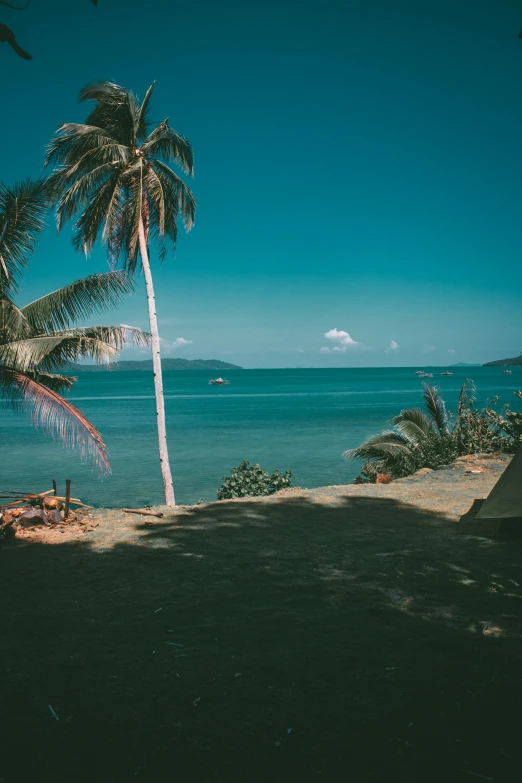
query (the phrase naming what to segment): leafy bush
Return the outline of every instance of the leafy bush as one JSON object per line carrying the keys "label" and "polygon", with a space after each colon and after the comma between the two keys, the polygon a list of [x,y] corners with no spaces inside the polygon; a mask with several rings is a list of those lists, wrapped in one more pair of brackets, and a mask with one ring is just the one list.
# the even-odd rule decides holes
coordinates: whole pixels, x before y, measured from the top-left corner
{"label": "leafy bush", "polygon": [[[489,408],[479,411],[475,410],[476,394],[474,383],[467,379],[460,392],[457,415],[453,416],[448,413],[438,388],[425,384],[423,394],[426,412],[419,409],[404,410],[391,421],[395,428],[369,438],[357,448],[344,453],[346,459],[358,458],[367,460],[363,465],[357,483],[375,482],[377,473],[388,473],[394,478],[405,477],[424,467],[438,469],[453,462],[457,457],[475,453],[514,452],[522,445],[522,414],[511,411],[508,406],[504,406],[504,414],[499,413],[494,409],[499,398],[492,400]],[[515,392],[516,396],[522,399],[522,392]]]}
{"label": "leafy bush", "polygon": [[277,469],[270,476],[268,472],[262,470],[259,464],[251,465],[245,460],[236,468],[230,470],[231,476],[223,476],[223,484],[217,491],[218,500],[255,496],[264,496],[271,495],[280,490],[291,486],[292,473],[288,470],[282,475]]}
{"label": "leafy bush", "polygon": [[[485,410],[485,413],[489,418],[492,424],[496,427],[499,432],[503,432],[505,436],[502,441],[506,443],[504,450],[508,453],[515,453],[522,445],[522,413],[512,411],[508,405],[504,405],[504,414],[500,414],[491,408]],[[522,391],[515,391],[515,396],[522,400]],[[497,403],[496,399],[493,404]]]}

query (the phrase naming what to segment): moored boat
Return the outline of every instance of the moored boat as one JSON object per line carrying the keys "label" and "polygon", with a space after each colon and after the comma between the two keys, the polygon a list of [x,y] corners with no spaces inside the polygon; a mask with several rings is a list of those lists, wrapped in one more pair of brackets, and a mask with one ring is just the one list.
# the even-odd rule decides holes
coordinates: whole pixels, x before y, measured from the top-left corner
{"label": "moored boat", "polygon": [[209,380],[209,384],[212,385],[229,385],[229,381],[220,377],[218,378]]}
{"label": "moored boat", "polygon": [[453,374],[453,373],[449,371],[446,371],[441,373],[441,376],[452,376]]}

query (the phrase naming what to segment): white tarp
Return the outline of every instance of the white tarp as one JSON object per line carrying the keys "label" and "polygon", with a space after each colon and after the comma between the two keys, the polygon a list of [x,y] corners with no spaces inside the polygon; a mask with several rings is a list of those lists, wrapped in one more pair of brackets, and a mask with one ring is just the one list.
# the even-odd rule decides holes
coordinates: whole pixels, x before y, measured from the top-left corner
{"label": "white tarp", "polygon": [[499,519],[522,518],[522,448],[516,454],[493,488],[476,517],[478,519]]}

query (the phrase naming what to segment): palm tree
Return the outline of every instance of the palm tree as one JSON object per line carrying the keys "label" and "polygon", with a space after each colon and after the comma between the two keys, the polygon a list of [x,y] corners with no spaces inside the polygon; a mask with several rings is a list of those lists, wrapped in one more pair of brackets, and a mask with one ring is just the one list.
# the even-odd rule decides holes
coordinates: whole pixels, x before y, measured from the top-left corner
{"label": "palm tree", "polygon": [[[72,324],[94,312],[113,306],[123,295],[133,290],[133,282],[125,272],[117,271],[94,275],[66,286],[23,307],[17,307],[12,298],[17,289],[20,275],[35,244],[36,238],[43,225],[43,216],[48,205],[45,186],[41,182],[33,183],[28,181],[10,189],[0,183],[0,401],[14,407],[31,411],[34,423],[60,438],[65,444],[78,446],[82,453],[88,452],[103,472],[110,471],[106,449],[100,434],[79,410],[63,397],[62,393],[72,387],[76,379],[56,372],[81,357],[91,357],[98,361],[113,359],[124,342],[129,331],[128,327],[108,326],[77,327]],[[137,344],[146,344],[149,337],[138,330],[130,329]]]}
{"label": "palm tree", "polygon": [[[445,440],[451,434],[447,409],[438,389],[439,388],[423,383],[423,395],[426,412],[416,408],[404,410],[390,421],[396,428],[386,430],[379,434],[372,436],[359,446],[344,452],[343,457],[348,460],[355,458],[378,461],[384,464],[393,462],[395,458],[409,457],[431,439]],[[467,381],[462,388],[459,399],[459,406],[456,427],[467,409],[474,403],[473,389]]]}
{"label": "palm tree", "polygon": [[148,115],[154,84],[149,88],[142,103],[126,89],[107,81],[86,86],[80,93],[80,100],[94,101],[94,107],[84,124],[66,123],[60,127],[48,147],[46,163],[56,167],[49,180],[56,203],[58,231],[76,215],[73,243],[88,256],[100,234],[111,265],[121,262],[126,270],[134,274],[139,261],[145,277],[150,325],[160,461],[167,505],[175,505],[174,491],[168,455],[160,349],[153,282],[149,256],[150,239],[156,242],[161,260],[165,258],[167,245],[175,246],[180,218],[188,232],[193,225],[196,205],[192,192],[168,165],[175,162],[186,174],[193,175],[193,159],[191,147],[187,140],[171,128],[167,119],[151,130]]}

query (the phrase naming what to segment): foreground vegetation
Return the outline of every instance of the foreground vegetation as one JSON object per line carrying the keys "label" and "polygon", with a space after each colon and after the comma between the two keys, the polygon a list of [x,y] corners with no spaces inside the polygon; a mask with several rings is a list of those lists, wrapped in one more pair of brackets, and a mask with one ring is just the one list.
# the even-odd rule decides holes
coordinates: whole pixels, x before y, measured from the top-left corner
{"label": "foreground vegetation", "polygon": [[[493,399],[489,406],[481,410],[476,410],[476,390],[473,381],[466,379],[460,392],[456,415],[452,416],[448,411],[438,388],[428,384],[423,384],[424,411],[417,408],[404,410],[390,421],[395,427],[370,438],[356,448],[348,450],[342,455],[347,459],[361,459],[366,460],[361,469],[361,475],[356,482],[375,481],[378,474],[386,474],[396,479],[410,475],[423,468],[437,469],[454,461],[457,457],[477,453],[515,453],[522,444],[522,414],[512,411],[507,404],[497,411],[498,398]],[[522,392],[518,391],[514,394],[522,400]]]}
{"label": "foreground vegetation", "polygon": [[282,475],[279,470],[274,471],[271,475],[262,469],[259,464],[250,465],[248,461],[244,460],[235,468],[230,470],[231,476],[223,476],[223,484],[217,491],[218,500],[272,495],[281,490],[290,487],[293,474],[288,469]]}

